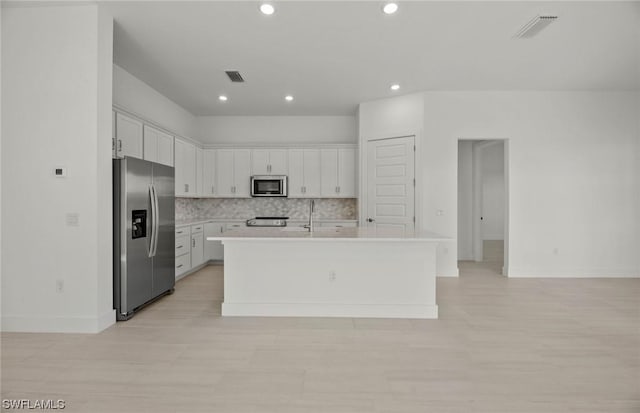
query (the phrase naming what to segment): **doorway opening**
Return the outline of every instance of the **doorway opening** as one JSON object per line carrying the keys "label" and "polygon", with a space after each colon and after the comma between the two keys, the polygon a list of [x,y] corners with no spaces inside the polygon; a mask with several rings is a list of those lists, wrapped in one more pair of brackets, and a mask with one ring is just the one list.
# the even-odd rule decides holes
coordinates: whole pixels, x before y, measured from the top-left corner
{"label": "doorway opening", "polygon": [[459,267],[468,268],[471,262],[482,263],[481,267],[492,272],[508,276],[509,201],[508,139],[475,139],[459,139],[458,144],[458,251]]}

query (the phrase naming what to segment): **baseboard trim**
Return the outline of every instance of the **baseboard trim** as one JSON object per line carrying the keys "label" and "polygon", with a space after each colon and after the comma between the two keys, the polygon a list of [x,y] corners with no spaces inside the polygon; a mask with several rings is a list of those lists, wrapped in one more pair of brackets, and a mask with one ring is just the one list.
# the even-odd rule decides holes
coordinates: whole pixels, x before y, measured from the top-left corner
{"label": "baseboard trim", "polygon": [[532,269],[516,268],[510,267],[508,273],[508,278],[640,278],[640,271],[633,269],[565,269],[561,270],[553,269]]}
{"label": "baseboard trim", "polygon": [[382,305],[332,304],[273,303],[226,303],[222,302],[222,316],[258,316],[291,317],[344,317],[367,318],[401,318],[438,319],[438,305]]}
{"label": "baseboard trim", "polygon": [[115,323],[115,310],[112,309],[97,317],[63,317],[41,316],[11,316],[3,315],[1,330],[4,332],[22,332],[45,333],[97,333],[107,328]]}

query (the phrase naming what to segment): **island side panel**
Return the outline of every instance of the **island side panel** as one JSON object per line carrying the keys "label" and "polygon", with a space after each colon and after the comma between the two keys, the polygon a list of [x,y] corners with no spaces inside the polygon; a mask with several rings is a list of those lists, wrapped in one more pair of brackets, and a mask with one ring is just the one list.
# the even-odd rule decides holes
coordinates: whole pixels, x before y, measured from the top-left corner
{"label": "island side panel", "polygon": [[437,307],[435,297],[435,248],[437,243],[433,241],[415,241],[407,242],[378,240],[374,241],[317,242],[311,241],[271,240],[225,240],[224,301],[222,308],[222,315],[271,316],[325,316],[348,317],[419,318],[437,318]]}

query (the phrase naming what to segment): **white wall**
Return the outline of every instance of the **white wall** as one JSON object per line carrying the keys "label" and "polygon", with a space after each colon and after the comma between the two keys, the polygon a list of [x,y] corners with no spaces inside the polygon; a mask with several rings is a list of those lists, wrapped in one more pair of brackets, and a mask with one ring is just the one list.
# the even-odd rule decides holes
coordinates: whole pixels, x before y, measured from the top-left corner
{"label": "white wall", "polygon": [[[504,240],[504,201],[505,197],[504,184],[504,143],[500,141],[482,148],[482,155],[481,163],[482,185],[482,240]],[[458,199],[458,205],[462,200]]]}
{"label": "white wall", "polygon": [[[451,236],[457,233],[455,213],[436,217],[432,212],[436,207],[455,212],[457,201],[455,160],[458,138],[509,138],[510,222],[510,276],[638,276],[638,204],[638,163],[634,156],[638,146],[637,93],[627,92],[426,92],[425,97],[425,136],[424,155],[426,227]],[[455,257],[443,257],[447,267],[454,268]]]}
{"label": "white wall", "polygon": [[473,141],[460,141],[458,148],[458,176],[457,180],[458,188],[458,209],[457,248],[458,260],[473,260],[473,230],[472,226],[473,222]]}
{"label": "white wall", "polygon": [[205,144],[253,144],[273,143],[294,144],[321,143],[356,143],[356,116],[198,116],[195,121],[195,138]]}
{"label": "white wall", "polygon": [[135,77],[122,68],[113,64],[113,98],[114,104],[118,105],[147,120],[151,121],[172,132],[190,138],[196,138],[195,117],[190,113],[139,79]]}
{"label": "white wall", "polygon": [[[424,119],[422,146],[422,227],[455,239],[457,235],[457,171],[458,139],[509,139],[510,231],[510,259],[509,276],[639,276],[640,225],[639,172],[638,152],[640,128],[637,118],[639,111],[638,92],[427,92],[423,93]],[[383,102],[363,103],[360,108],[360,138],[365,131],[386,130],[393,121],[383,122],[372,117],[381,110],[371,111],[370,107],[396,107],[396,98]],[[438,275],[454,275],[457,271],[456,254],[441,249],[438,258]],[[413,112],[422,104],[416,100],[409,110]],[[443,215],[435,214],[438,209],[445,211]]]}
{"label": "white wall", "polygon": [[[5,241],[2,245],[2,330],[7,331],[50,331],[97,332],[116,321],[112,305],[111,218],[110,137],[112,20],[96,5],[39,6],[4,8],[2,16],[2,120],[2,237]],[[79,226],[66,226],[67,213],[79,213]],[[67,167],[67,178],[54,178],[52,169],[57,166]],[[57,280],[64,281],[64,292],[56,292]]]}

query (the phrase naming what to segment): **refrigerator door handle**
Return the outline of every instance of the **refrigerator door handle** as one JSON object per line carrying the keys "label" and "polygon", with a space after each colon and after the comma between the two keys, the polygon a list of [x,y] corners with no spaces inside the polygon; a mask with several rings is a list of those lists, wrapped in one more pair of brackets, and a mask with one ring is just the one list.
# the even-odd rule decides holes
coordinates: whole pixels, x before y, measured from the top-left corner
{"label": "refrigerator door handle", "polygon": [[155,222],[157,217],[155,199],[155,192],[154,188],[152,184],[150,184],[148,189],[149,191],[149,197],[151,209],[151,217],[150,224],[151,230],[148,255],[150,259],[152,257],[155,255],[155,244],[156,230],[156,226]]}
{"label": "refrigerator door handle", "polygon": [[153,189],[154,200],[155,206],[155,210],[153,220],[154,226],[155,224],[154,231],[154,243],[153,256],[155,256],[157,252],[160,225],[159,204],[158,197],[156,189],[154,185],[152,185]]}

